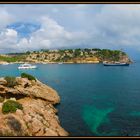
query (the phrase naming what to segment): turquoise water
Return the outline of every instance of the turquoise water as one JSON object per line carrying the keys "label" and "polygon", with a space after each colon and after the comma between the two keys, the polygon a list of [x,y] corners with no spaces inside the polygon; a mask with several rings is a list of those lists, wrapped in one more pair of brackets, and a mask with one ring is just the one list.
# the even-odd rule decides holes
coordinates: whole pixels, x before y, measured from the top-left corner
{"label": "turquoise water", "polygon": [[21,72],[26,72],[35,76],[41,81],[56,89],[59,94],[61,98],[61,103],[56,106],[59,112],[58,113],[61,124],[70,134],[72,136],[128,136],[140,136],[140,61],[129,66],[123,67],[106,67],[101,64],[64,64],[60,65],[56,64],[48,64],[44,65],[42,64],[38,64],[38,69],[26,70],[17,70],[18,64],[6,65],[0,65],[0,76],[4,76],[8,75],[15,76],[19,76]]}

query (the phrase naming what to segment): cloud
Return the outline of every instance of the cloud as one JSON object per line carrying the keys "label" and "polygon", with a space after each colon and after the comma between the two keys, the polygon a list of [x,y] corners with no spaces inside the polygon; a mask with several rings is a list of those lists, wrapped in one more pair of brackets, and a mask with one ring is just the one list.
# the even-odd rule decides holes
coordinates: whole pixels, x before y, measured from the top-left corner
{"label": "cloud", "polygon": [[2,31],[0,35],[0,51],[3,52],[8,50],[10,52],[21,52],[30,50],[49,49],[63,48],[62,47],[70,48],[74,46],[78,46],[82,44],[86,44],[89,37],[87,33],[85,32],[73,32],[67,31],[64,27],[60,25],[53,19],[47,16],[44,16],[40,18],[41,27],[37,31],[33,32],[30,34],[30,38],[24,38],[26,37],[20,38],[16,30],[14,29],[10,29],[8,28]]}
{"label": "cloud", "polygon": [[[67,4],[57,5],[28,5],[11,5],[13,6],[6,5],[0,6],[0,11],[1,13],[0,18],[2,19],[0,25],[1,32],[0,37],[0,51],[5,49],[5,51],[20,51],[33,50],[45,48],[50,48],[52,49],[64,47],[68,48],[75,47],[85,47],[108,48],[113,48],[118,49],[122,48],[126,49],[128,48],[132,48],[136,50],[140,50],[140,27],[139,29],[140,21],[140,5],[111,5],[95,4],[91,5],[85,4],[65,5]],[[30,29],[33,27],[32,24],[36,25],[36,24],[41,26],[38,28]],[[23,33],[22,37],[19,36],[19,32]],[[21,23],[18,27],[16,23]],[[11,23],[14,28],[10,28]],[[26,38],[27,31],[28,33],[28,38]],[[31,23],[28,27],[28,23]],[[7,25],[8,29],[5,28]],[[4,48],[9,48],[7,50]],[[28,28],[28,31],[25,30]]]}
{"label": "cloud", "polygon": [[0,25],[0,29],[5,28],[7,24],[8,24],[14,21],[14,19],[12,15],[5,10],[6,9],[1,8],[0,11],[0,20],[1,18]]}
{"label": "cloud", "polygon": [[93,35],[97,36],[101,36],[100,37],[104,43],[105,47],[110,44],[110,46],[118,46],[119,49],[119,46],[126,48],[124,47],[133,47],[136,49],[139,47],[140,43],[140,33],[139,35],[140,29],[139,27],[140,23],[140,5],[107,5],[103,7],[102,7],[101,11],[97,14],[96,15],[94,19],[96,20],[93,23],[94,29],[95,27],[97,31],[95,32],[98,33]]}
{"label": "cloud", "polygon": [[13,51],[17,49],[16,46],[18,39],[17,32],[15,30],[11,29],[7,29],[3,30],[0,34],[0,52],[4,53],[2,52],[8,52]]}
{"label": "cloud", "polygon": [[[88,35],[83,32],[70,32],[66,30],[65,29],[64,27],[60,25],[54,20],[46,16],[41,18],[41,28],[35,32],[32,33],[30,38],[29,41],[26,41],[26,46],[31,49],[49,49],[47,48],[51,49],[65,47],[70,47],[79,45],[85,41],[86,41]],[[18,43],[21,44],[21,42]]]}
{"label": "cloud", "polygon": [[13,38],[17,37],[17,32],[15,30],[11,29],[6,29],[6,32],[4,32],[6,37],[10,37]]}

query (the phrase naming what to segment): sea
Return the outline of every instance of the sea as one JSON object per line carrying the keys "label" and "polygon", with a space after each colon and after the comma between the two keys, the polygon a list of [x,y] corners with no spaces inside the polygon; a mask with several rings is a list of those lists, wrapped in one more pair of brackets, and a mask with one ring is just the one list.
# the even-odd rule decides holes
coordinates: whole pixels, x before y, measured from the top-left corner
{"label": "sea", "polygon": [[9,76],[19,76],[23,72],[34,75],[39,80],[55,89],[58,93],[61,99],[60,104],[55,105],[58,111],[57,116],[58,114],[61,125],[65,130],[69,132],[69,136],[140,136],[140,61],[136,61],[128,66],[104,66],[101,64],[37,64],[37,69],[19,70],[18,68],[19,64],[0,65],[0,77]]}

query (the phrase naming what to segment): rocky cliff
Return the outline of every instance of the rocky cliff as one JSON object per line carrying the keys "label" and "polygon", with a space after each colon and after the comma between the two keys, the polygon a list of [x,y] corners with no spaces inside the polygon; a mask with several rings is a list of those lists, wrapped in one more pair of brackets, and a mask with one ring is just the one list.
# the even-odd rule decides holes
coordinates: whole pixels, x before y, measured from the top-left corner
{"label": "rocky cliff", "polygon": [[0,55],[0,63],[9,62],[13,63],[16,62],[24,62],[41,63],[57,63],[61,62],[66,63],[99,63],[105,61],[121,62],[130,63],[132,62],[129,57],[126,53],[120,50],[101,49],[97,49],[93,48],[94,49],[73,49],[55,50],[44,50],[28,52],[22,54],[18,54]]}
{"label": "rocky cliff", "polygon": [[46,51],[30,52],[28,56],[26,57],[26,61],[33,62],[47,62],[47,63],[51,62],[55,62],[72,63],[99,63],[105,61],[116,61],[121,62],[130,63],[131,61],[128,55],[124,52],[120,50],[101,49],[72,49],[74,50],[67,49],[69,50],[65,49],[67,50],[50,50]]}
{"label": "rocky cliff", "polygon": [[[1,119],[0,128],[0,136],[67,136],[68,134],[60,125],[60,124],[57,114],[56,116],[57,111],[54,107],[53,104],[59,103],[60,102],[60,98],[56,91],[50,87],[44,84],[39,81],[29,80],[25,78],[17,77],[16,80],[16,85],[12,87],[8,87],[8,84],[5,78],[0,78],[0,121]],[[18,104],[22,105],[22,109],[16,109],[16,111],[10,112],[12,111],[7,112],[3,112],[8,110],[8,106],[3,106],[10,100],[11,102],[11,100],[18,103]]]}

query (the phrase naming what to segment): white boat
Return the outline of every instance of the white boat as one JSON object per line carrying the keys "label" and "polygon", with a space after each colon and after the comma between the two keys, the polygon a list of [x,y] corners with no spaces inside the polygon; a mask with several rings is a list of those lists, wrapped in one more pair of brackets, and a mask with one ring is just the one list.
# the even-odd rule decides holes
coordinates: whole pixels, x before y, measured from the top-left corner
{"label": "white boat", "polygon": [[60,64],[64,64],[61,62],[57,63]]}
{"label": "white boat", "polygon": [[22,64],[17,68],[20,69],[34,69],[38,67],[36,65],[26,64]]}

